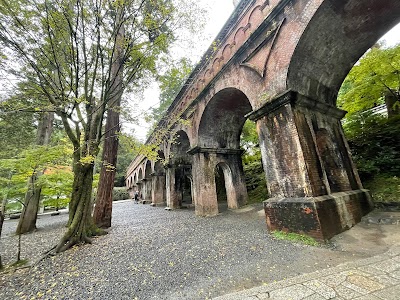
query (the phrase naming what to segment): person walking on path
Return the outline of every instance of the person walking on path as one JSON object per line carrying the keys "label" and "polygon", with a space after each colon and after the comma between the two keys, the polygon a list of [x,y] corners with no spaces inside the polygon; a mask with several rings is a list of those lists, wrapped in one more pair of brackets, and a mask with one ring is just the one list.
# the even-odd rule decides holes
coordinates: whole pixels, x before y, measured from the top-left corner
{"label": "person walking on path", "polygon": [[137,205],[138,203],[139,197],[139,193],[137,190],[134,195],[134,200]]}

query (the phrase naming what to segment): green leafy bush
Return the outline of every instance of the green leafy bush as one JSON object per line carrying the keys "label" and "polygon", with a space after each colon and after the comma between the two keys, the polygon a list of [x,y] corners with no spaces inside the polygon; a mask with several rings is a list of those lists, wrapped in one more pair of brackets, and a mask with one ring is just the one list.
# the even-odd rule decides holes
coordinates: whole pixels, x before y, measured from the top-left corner
{"label": "green leafy bush", "polygon": [[344,127],[352,154],[358,168],[359,173],[362,180],[372,180],[376,174],[385,174],[393,176],[400,176],[400,117],[393,117],[388,119],[384,116],[360,113],[346,120]]}
{"label": "green leafy bush", "polygon": [[265,175],[262,164],[260,158],[244,165],[245,180],[249,198],[249,203],[254,203],[261,202],[268,199],[268,192],[267,190]]}
{"label": "green leafy bush", "polygon": [[129,194],[125,187],[114,187],[113,192],[113,201],[115,201],[129,199]]}
{"label": "green leafy bush", "polygon": [[380,175],[364,183],[364,187],[370,190],[370,191],[375,202],[400,202],[400,177],[384,175]]}

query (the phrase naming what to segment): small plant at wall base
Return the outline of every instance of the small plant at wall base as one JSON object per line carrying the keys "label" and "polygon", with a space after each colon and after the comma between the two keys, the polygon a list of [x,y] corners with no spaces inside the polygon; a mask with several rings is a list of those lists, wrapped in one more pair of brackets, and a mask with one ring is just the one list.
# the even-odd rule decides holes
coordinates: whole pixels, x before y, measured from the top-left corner
{"label": "small plant at wall base", "polygon": [[300,234],[294,233],[288,233],[281,231],[273,231],[272,234],[274,238],[281,240],[286,240],[294,242],[298,242],[306,245],[315,246],[319,246],[319,244],[316,240],[311,237]]}

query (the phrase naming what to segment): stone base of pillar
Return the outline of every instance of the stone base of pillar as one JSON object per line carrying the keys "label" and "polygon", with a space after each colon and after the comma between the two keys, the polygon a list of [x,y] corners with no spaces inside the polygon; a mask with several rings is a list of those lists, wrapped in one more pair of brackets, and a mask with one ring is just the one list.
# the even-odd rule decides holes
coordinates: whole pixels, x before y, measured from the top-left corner
{"label": "stone base of pillar", "polygon": [[151,203],[150,206],[155,207],[165,207],[166,205],[166,203],[164,202],[160,203]]}
{"label": "stone base of pillar", "polygon": [[362,217],[370,212],[373,208],[373,204],[368,190],[362,190],[334,193],[334,194],[310,198],[289,198],[277,199],[275,198],[264,201],[264,208],[266,215],[267,228],[270,232],[275,230],[304,234],[312,237],[320,241],[325,241],[342,232],[352,227],[360,221]]}
{"label": "stone base of pillar", "polygon": [[195,206],[195,214],[198,216],[206,217],[219,215],[218,214],[219,212],[218,210],[218,206],[212,205],[204,206],[200,203],[197,203]]}
{"label": "stone base of pillar", "polygon": [[139,203],[143,204],[147,204],[151,203],[151,200],[140,200]]}

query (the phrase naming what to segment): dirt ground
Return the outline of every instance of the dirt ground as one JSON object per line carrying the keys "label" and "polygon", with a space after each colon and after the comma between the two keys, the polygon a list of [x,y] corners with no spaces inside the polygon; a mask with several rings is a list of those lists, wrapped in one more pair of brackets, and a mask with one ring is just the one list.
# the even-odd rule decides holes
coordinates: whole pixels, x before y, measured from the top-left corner
{"label": "dirt ground", "polygon": [[361,222],[352,228],[334,237],[331,241],[332,246],[339,250],[351,253],[358,256],[367,257],[382,253],[388,250],[389,246],[400,243],[400,211],[389,211],[375,210],[364,217]]}

